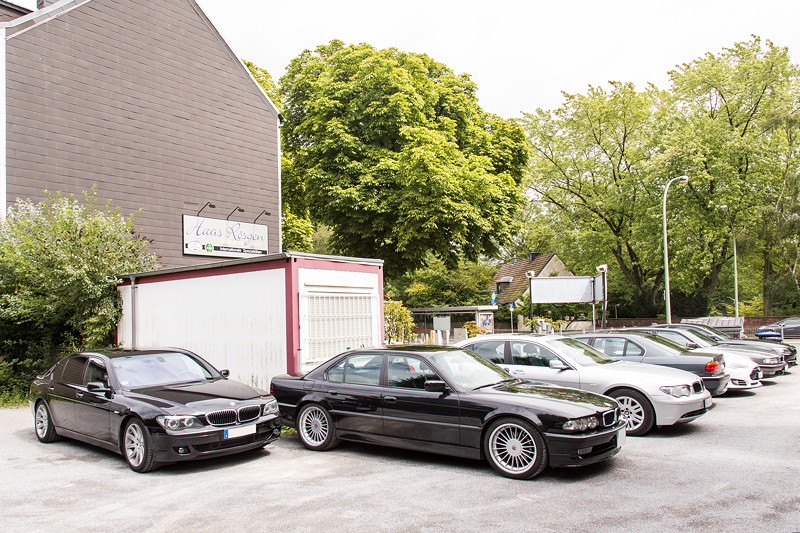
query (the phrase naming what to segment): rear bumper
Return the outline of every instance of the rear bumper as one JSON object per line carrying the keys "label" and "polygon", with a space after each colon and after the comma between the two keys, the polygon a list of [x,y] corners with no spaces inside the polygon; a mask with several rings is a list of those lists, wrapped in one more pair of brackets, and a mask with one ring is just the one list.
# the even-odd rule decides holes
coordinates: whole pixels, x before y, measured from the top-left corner
{"label": "rear bumper", "polygon": [[[151,433],[151,443],[153,447],[154,459],[158,462],[166,463],[199,459],[233,454],[261,447],[279,438],[281,430],[281,419],[279,415],[270,417],[263,417],[253,424],[232,427],[228,428],[220,427],[189,434],[185,432],[167,432]],[[248,428],[255,425],[255,432],[245,436],[226,438],[226,429],[241,428]]]}
{"label": "rear bumper", "polygon": [[566,467],[583,466],[603,461],[617,454],[626,440],[625,422],[620,420],[615,426],[604,431],[583,435],[579,434],[571,435],[545,433],[544,436],[549,449],[549,466],[554,467]]}
{"label": "rear bumper", "polygon": [[719,376],[708,376],[710,377],[701,376],[705,389],[709,391],[712,396],[718,396],[722,394],[726,391],[730,381],[730,375],[726,373]]}

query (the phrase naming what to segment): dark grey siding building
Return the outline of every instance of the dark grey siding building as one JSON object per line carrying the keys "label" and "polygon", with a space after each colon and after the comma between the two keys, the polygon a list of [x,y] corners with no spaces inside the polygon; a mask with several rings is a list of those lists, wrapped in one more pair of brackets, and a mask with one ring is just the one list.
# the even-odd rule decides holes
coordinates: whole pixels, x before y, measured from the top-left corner
{"label": "dark grey siding building", "polygon": [[4,92],[0,137],[0,215],[18,198],[45,199],[44,190],[79,194],[96,186],[100,196],[128,213],[142,211],[137,222],[143,234],[153,240],[153,248],[165,266],[172,267],[207,262],[208,258],[183,255],[182,214],[194,214],[209,201],[217,207],[203,210],[203,216],[223,219],[239,206],[229,219],[250,222],[266,210],[257,223],[268,225],[269,253],[280,252],[280,176],[279,113],[194,0],[64,0],[49,2],[40,0],[38,9],[32,12],[20,8],[15,19],[13,3],[0,3],[0,30],[5,36],[0,45],[0,90]]}

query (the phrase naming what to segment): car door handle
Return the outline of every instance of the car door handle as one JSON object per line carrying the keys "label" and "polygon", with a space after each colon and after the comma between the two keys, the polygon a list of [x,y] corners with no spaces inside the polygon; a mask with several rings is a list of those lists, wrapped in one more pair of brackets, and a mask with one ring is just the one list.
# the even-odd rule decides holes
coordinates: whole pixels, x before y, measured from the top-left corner
{"label": "car door handle", "polygon": [[338,391],[336,390],[327,390],[328,394],[333,395],[337,395],[338,393]]}
{"label": "car door handle", "polygon": [[56,388],[54,386],[50,385],[49,387],[48,385],[48,390],[52,391]]}
{"label": "car door handle", "polygon": [[504,371],[509,372],[510,370],[510,368],[506,367],[501,367]]}
{"label": "car door handle", "polygon": [[516,369],[514,370],[513,370],[512,374],[519,375],[524,374],[524,371],[522,370]]}
{"label": "car door handle", "polygon": [[85,395],[81,392],[76,392],[76,396],[79,398],[81,398]]}
{"label": "car door handle", "polygon": [[390,403],[396,403],[398,398],[390,396],[386,396],[383,398],[385,402]]}

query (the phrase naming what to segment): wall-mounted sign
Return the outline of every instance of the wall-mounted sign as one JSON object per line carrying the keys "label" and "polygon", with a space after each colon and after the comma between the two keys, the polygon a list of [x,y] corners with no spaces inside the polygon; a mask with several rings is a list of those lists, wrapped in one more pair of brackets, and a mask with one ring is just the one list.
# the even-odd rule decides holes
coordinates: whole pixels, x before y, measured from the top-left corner
{"label": "wall-mounted sign", "polygon": [[194,255],[238,258],[259,255],[266,255],[268,251],[267,226],[235,221],[207,218],[188,215],[183,215],[183,255]]}

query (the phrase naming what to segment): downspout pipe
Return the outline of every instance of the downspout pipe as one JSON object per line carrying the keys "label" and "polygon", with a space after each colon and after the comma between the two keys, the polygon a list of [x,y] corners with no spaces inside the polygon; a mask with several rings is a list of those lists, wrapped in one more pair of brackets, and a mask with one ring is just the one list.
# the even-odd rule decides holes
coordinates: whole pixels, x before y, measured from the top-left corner
{"label": "downspout pipe", "polygon": [[137,314],[136,301],[137,299],[136,294],[136,277],[131,275],[130,279],[131,283],[130,306],[130,310],[131,316],[130,320],[131,324],[131,349],[137,349],[137,342],[136,338],[137,330],[137,322],[136,318]]}

